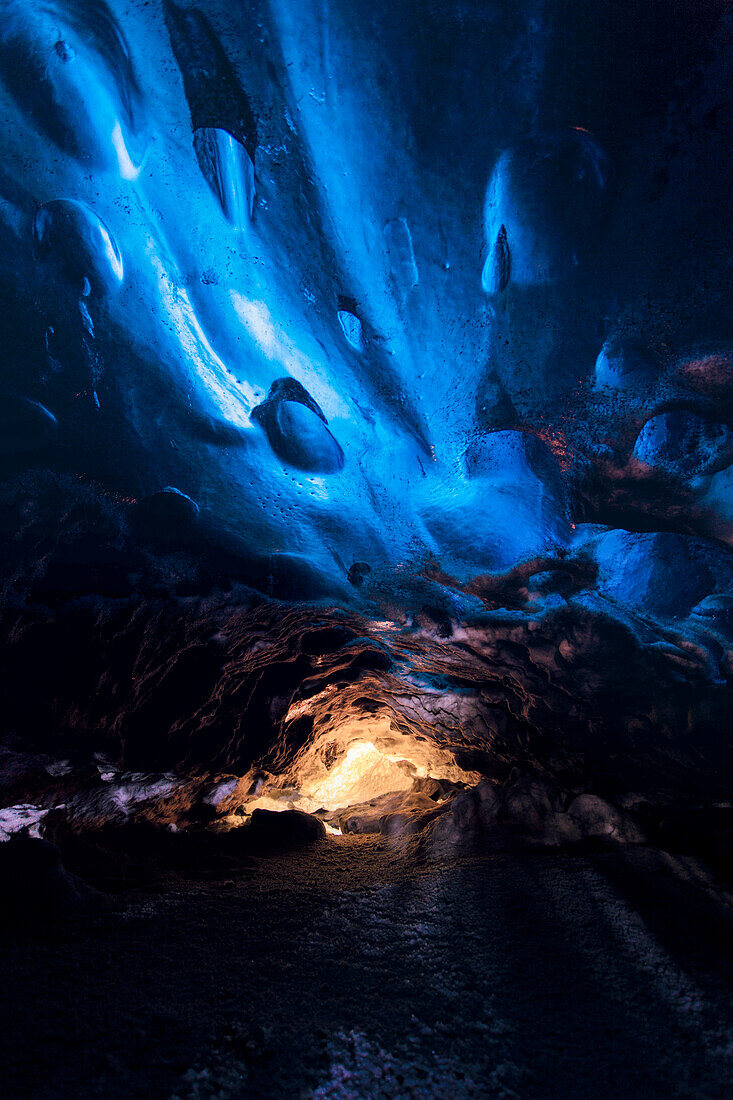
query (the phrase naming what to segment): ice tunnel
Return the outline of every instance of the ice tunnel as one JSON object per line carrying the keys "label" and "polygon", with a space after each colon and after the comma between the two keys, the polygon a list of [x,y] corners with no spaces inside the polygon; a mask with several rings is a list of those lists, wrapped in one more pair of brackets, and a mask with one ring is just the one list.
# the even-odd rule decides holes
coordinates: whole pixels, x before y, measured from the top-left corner
{"label": "ice tunnel", "polygon": [[[727,0],[241,0],[4,0],[0,8],[0,350],[0,795],[0,853],[22,918],[41,909],[63,914],[132,876],[262,861],[381,858],[422,873],[466,859],[609,858],[634,850],[692,862],[719,887],[733,857],[733,224],[733,8]],[[434,1069],[424,1092],[362,1083],[377,1047],[350,1042],[354,1096],[464,1095],[456,1079]],[[68,1076],[64,1095],[117,1095],[101,1069],[95,1084]],[[504,1095],[551,1096],[514,1083]],[[312,1096],[344,1096],[331,1081]],[[271,1095],[296,1095],[284,1078]]]}

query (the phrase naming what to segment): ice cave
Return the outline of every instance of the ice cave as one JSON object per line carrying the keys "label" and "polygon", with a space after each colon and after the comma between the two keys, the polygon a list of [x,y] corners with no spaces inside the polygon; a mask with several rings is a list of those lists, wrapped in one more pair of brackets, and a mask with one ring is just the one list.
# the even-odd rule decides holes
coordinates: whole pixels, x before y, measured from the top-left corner
{"label": "ice cave", "polygon": [[10,1100],[424,1100],[724,1100],[733,1092],[733,3],[720,0],[0,0],[0,881],[0,1094]]}

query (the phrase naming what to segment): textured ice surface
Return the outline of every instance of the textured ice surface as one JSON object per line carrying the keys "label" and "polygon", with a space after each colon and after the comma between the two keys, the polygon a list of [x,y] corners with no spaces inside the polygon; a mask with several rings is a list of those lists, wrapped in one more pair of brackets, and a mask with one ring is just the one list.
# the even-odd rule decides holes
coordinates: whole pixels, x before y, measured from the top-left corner
{"label": "textured ice surface", "polygon": [[[615,530],[632,549],[626,565],[601,541],[604,591],[618,603],[660,610],[679,563],[685,605],[726,589],[725,548],[733,539],[730,190],[729,10],[712,0],[702,17],[677,9],[660,28],[650,2],[622,11],[604,0],[595,36],[582,18],[562,23],[536,2],[444,5],[332,2],[125,4],[118,0],[9,0],[0,34],[0,97],[5,114],[0,177],[3,378],[0,384],[0,452],[3,477],[46,468],[102,489],[142,540],[224,548],[251,582],[273,594],[370,600],[391,587],[406,601],[424,600],[424,588],[411,582],[429,567],[463,582],[545,555],[569,554],[573,528],[587,520]],[[714,540],[701,582],[692,536]],[[641,63],[638,44],[654,33],[655,52]]]}

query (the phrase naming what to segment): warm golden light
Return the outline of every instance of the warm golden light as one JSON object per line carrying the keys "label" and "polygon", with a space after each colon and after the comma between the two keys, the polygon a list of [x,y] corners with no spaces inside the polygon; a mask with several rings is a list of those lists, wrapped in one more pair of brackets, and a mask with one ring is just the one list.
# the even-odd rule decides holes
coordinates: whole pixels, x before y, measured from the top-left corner
{"label": "warm golden light", "polygon": [[[304,749],[289,772],[281,777],[272,776],[244,803],[246,815],[258,808],[274,811],[296,809],[323,817],[385,796],[409,791],[416,779],[433,778],[469,784],[476,784],[481,778],[478,773],[463,770],[456,762],[452,753],[431,744],[426,740],[393,729],[389,717],[355,718],[317,738]],[[324,825],[328,832],[338,832],[333,819]]]}
{"label": "warm golden light", "polygon": [[403,760],[395,760],[382,752],[369,742],[356,742],[350,746],[342,760],[331,771],[323,781],[302,792],[312,801],[329,810],[368,801],[381,795],[409,789],[416,775],[424,774],[424,769],[419,769]]}

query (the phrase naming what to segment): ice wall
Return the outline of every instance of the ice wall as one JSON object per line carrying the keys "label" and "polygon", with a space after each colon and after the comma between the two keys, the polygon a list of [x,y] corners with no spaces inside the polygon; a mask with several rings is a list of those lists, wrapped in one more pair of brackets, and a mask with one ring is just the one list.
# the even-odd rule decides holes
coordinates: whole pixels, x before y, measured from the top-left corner
{"label": "ice wall", "polygon": [[438,5],[408,0],[273,0],[243,4],[83,0],[7,1],[0,25],[0,100],[5,118],[0,165],[1,313],[0,453],[5,480],[50,470],[106,493],[135,538],[224,546],[256,584],[275,594],[369,600],[429,573],[433,586],[458,588],[534,559],[591,559],[599,571],[594,597],[661,618],[687,617],[729,632],[733,362],[731,306],[731,9],[723,0],[660,7],[649,1],[468,0]]}

